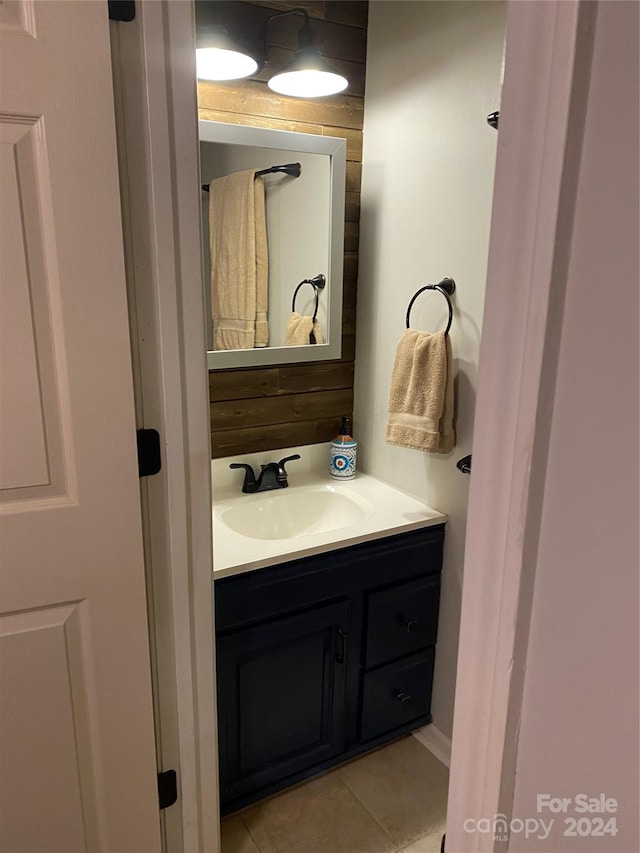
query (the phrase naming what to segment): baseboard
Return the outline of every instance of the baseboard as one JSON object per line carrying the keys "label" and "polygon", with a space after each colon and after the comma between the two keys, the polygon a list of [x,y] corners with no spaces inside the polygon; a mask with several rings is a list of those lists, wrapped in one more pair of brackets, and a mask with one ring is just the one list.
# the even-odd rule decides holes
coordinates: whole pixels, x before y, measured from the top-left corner
{"label": "baseboard", "polygon": [[432,723],[417,730],[412,733],[435,757],[448,767],[450,767],[451,751],[451,739],[440,730]]}

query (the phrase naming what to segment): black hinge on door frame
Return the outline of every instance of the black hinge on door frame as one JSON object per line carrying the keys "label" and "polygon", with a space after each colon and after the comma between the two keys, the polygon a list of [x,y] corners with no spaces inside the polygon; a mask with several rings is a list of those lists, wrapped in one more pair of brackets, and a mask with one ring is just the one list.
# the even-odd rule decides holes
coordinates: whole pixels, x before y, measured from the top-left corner
{"label": "black hinge on door frame", "polygon": [[138,429],[136,433],[137,441],[138,467],[139,477],[149,476],[157,474],[161,469],[160,435],[155,429]]}
{"label": "black hinge on door frame", "polygon": [[126,22],[129,22],[135,19],[136,12],[135,7],[135,0],[108,0],[108,15],[110,20]]}
{"label": "black hinge on door frame", "polygon": [[157,774],[158,784],[159,807],[161,810],[167,808],[175,803],[178,797],[177,788],[177,775],[175,770],[171,769]]}

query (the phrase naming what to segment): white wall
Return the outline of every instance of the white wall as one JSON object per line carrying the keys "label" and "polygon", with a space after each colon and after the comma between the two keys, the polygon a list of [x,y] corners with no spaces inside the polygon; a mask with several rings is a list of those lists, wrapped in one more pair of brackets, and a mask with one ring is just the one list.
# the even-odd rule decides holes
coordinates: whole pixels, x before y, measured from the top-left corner
{"label": "white wall", "polygon": [[[432,712],[435,724],[450,736],[452,727],[468,486],[468,478],[454,467],[457,460],[471,451],[479,341],[481,330],[497,132],[486,123],[486,115],[499,107],[506,7],[503,2],[415,2],[376,0],[370,4],[365,105],[354,429],[359,442],[359,468],[415,495],[450,516],[447,529]],[[408,300],[421,285],[436,282],[448,274],[457,282],[451,335],[456,381],[456,448],[444,457],[386,445],[384,438],[389,384],[396,345],[403,331]],[[445,299],[436,293],[424,293],[412,308],[412,327],[428,331],[443,327],[447,317]]]}
{"label": "white wall", "polygon": [[[509,849],[545,853],[580,851],[627,853],[640,849],[638,832],[639,672],[638,589],[638,341],[639,282],[638,149],[639,107],[638,4],[623,2],[601,2],[598,7],[595,42],[559,352],[525,676],[522,717],[520,721],[513,816],[556,818],[548,839],[518,837]],[[571,801],[565,814],[537,813],[538,793],[570,798],[578,794],[605,795],[618,801],[617,813],[580,815]],[[564,837],[564,817],[617,818],[618,835]]]}

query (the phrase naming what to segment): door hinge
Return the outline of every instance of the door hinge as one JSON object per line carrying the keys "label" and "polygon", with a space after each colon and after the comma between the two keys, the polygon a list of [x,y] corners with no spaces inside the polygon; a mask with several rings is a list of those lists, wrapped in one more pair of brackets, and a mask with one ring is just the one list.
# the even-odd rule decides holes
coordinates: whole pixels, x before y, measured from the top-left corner
{"label": "door hinge", "polygon": [[155,429],[137,429],[137,440],[138,468],[139,477],[149,476],[157,474],[161,469],[160,435]]}
{"label": "door hinge", "polygon": [[136,10],[135,9],[135,0],[108,0],[108,16],[110,20],[126,22],[129,22],[135,19]]}
{"label": "door hinge", "polygon": [[174,804],[177,800],[178,795],[177,790],[177,776],[176,771],[171,769],[157,774],[158,786],[159,808],[162,810]]}

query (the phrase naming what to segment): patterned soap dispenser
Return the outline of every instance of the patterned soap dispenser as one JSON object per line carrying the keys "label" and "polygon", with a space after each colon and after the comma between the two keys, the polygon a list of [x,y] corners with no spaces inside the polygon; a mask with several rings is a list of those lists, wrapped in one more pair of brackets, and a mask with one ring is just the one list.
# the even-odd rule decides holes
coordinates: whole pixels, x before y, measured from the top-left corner
{"label": "patterned soap dispenser", "polygon": [[337,478],[346,479],[354,477],[356,473],[356,463],[357,443],[350,434],[348,417],[342,417],[340,430],[338,434],[331,443],[330,448],[330,475]]}

